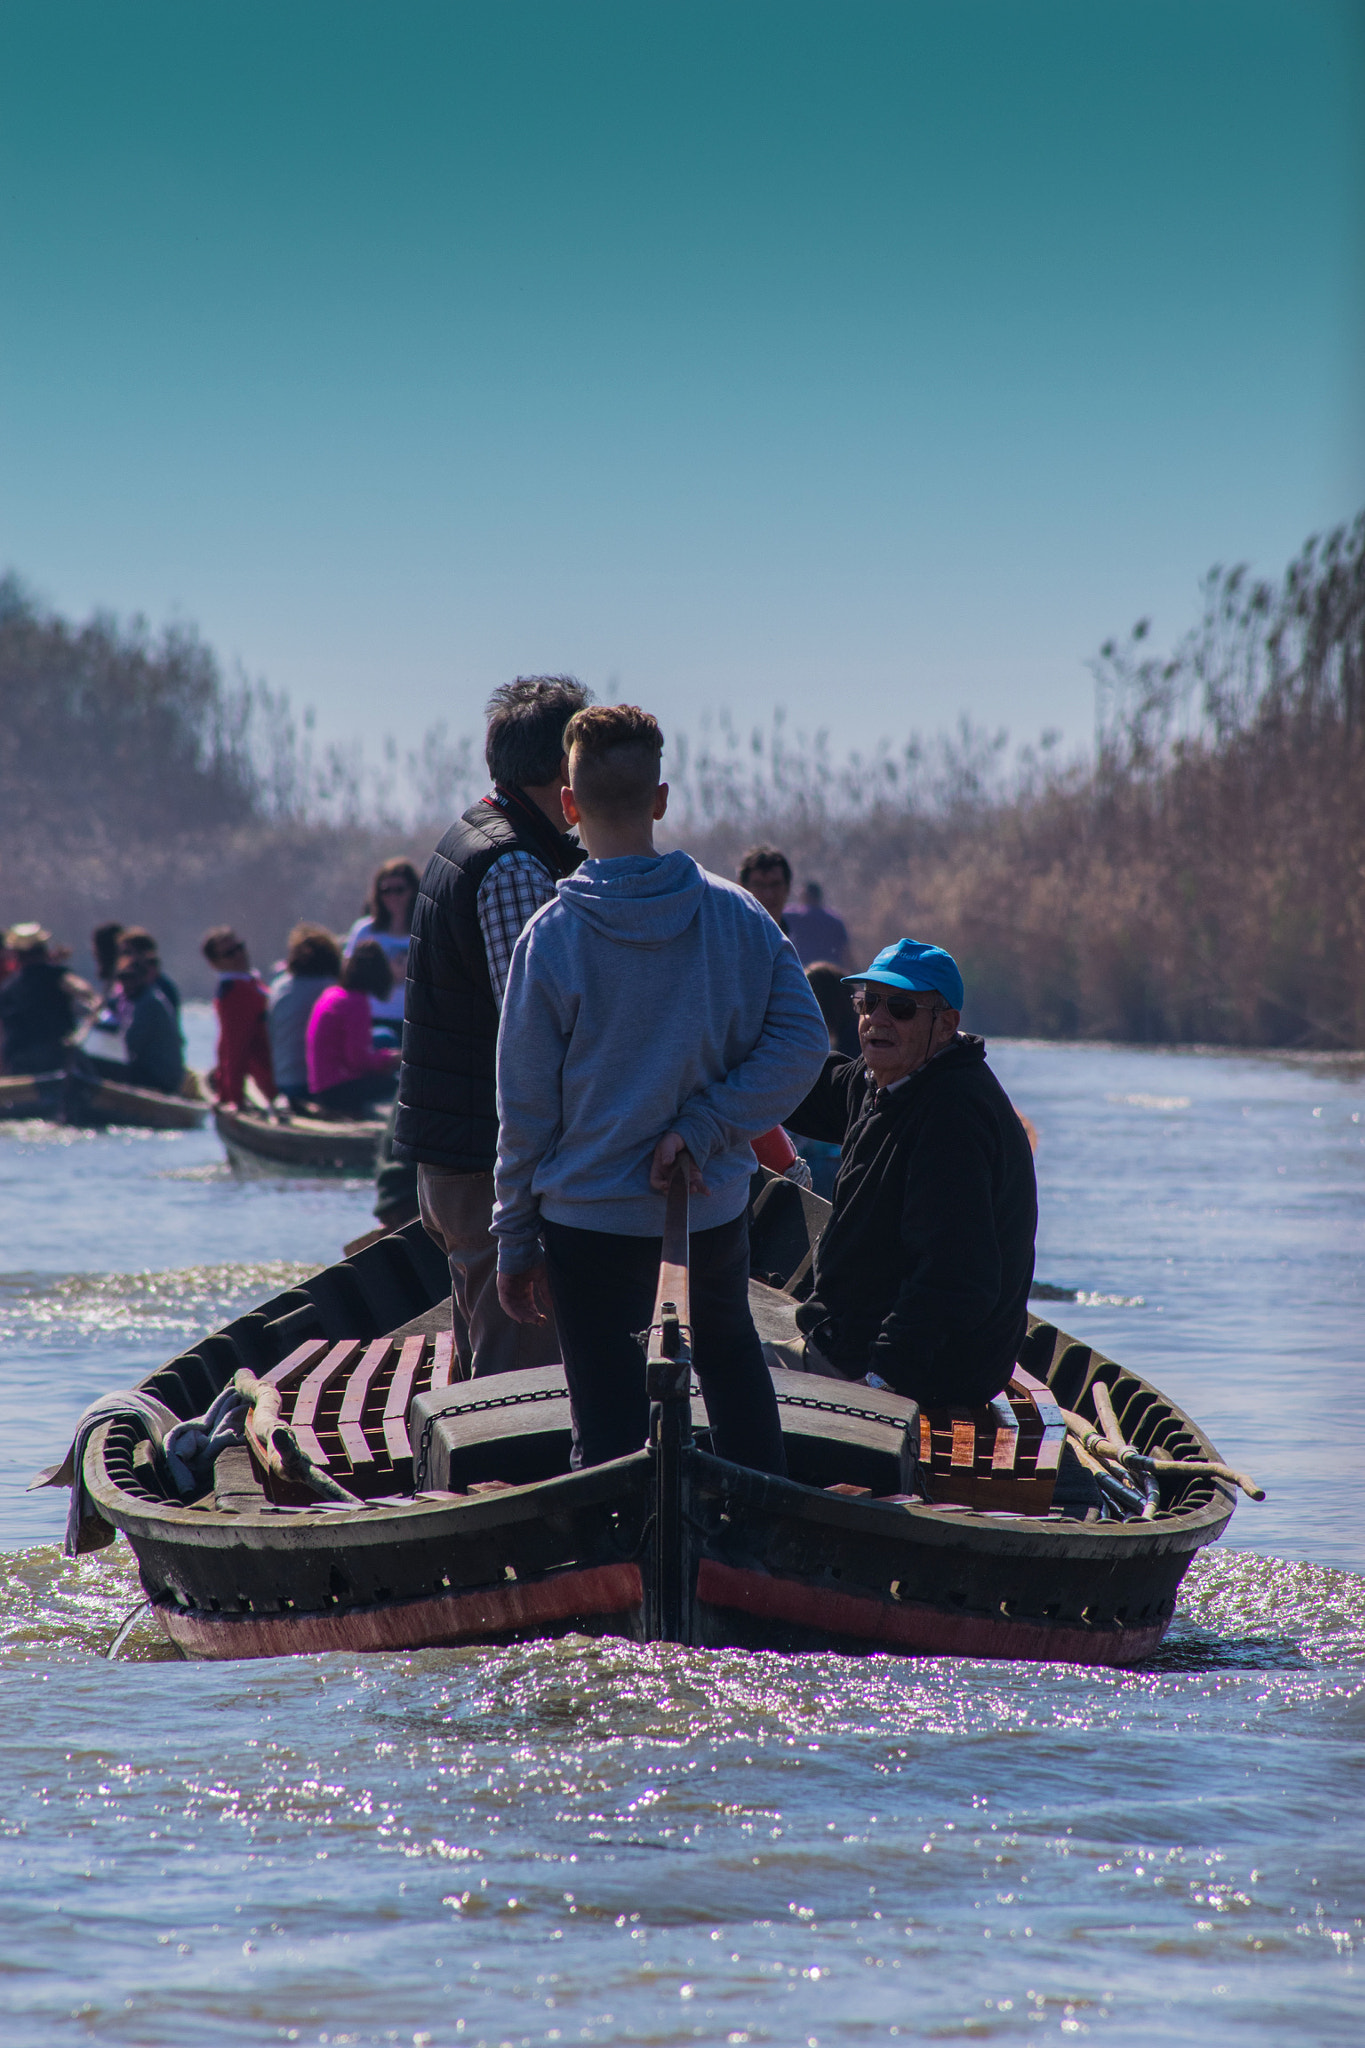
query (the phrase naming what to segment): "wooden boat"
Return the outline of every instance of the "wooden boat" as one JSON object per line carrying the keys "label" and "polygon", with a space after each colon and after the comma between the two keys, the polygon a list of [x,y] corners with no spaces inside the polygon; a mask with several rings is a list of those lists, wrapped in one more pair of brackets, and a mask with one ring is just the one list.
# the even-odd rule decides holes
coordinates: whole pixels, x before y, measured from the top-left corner
{"label": "wooden boat", "polygon": [[215,1126],[234,1167],[245,1172],[372,1177],[385,1124],[382,1119],[345,1120],[307,1114],[284,1116],[251,1108],[232,1109],[219,1105],[214,1112]]}
{"label": "wooden boat", "polygon": [[36,1076],[0,1076],[0,1118],[33,1118],[81,1127],[129,1126],[169,1130],[199,1129],[205,1122],[209,1105],[196,1094],[167,1095],[157,1091],[84,1075],[75,1071],[58,1071]]}
{"label": "wooden boat", "polygon": [[[1135,1665],[1161,1643],[1189,1560],[1222,1532],[1233,1510],[1232,1478],[1194,1423],[1143,1379],[1046,1322],[1031,1318],[1011,1396],[986,1410],[921,1415],[914,1403],[867,1386],[774,1369],[791,1476],[779,1478],[724,1462],[712,1453],[688,1355],[685,1195],[681,1228],[672,1196],[650,1350],[651,1442],[633,1456],[571,1472],[568,1400],[561,1366],[462,1382],[450,1332],[447,1264],[418,1224],[386,1235],[205,1339],[141,1383],[177,1417],[199,1416],[243,1368],[253,1404],[244,1443],[220,1451],[196,1498],[178,1496],[147,1420],[129,1412],[89,1426],[83,1454],[46,1481],[77,1477],[84,1548],[124,1532],[136,1552],[147,1597],[171,1640],[194,1659],[498,1642],[570,1631],[782,1650],[892,1651]],[[761,1332],[788,1317],[828,1204],[766,1176],[752,1206],[753,1300]],[[1111,1519],[1084,1444],[1125,1432],[1137,1467],[1121,1519]]]}

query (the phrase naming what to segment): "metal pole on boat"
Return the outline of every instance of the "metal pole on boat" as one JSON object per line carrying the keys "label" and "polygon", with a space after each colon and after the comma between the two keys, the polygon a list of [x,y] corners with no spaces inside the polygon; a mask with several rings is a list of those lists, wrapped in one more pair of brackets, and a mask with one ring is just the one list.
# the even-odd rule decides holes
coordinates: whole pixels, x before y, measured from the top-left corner
{"label": "metal pole on boat", "polygon": [[654,1463],[655,1490],[652,1567],[646,1600],[649,1639],[679,1643],[691,1641],[691,1593],[688,1458],[692,1445],[690,1386],[692,1365],[689,1272],[688,1186],[684,1170],[676,1170],[668,1190],[659,1276],[647,1352],[646,1383],[650,1404],[650,1448]]}

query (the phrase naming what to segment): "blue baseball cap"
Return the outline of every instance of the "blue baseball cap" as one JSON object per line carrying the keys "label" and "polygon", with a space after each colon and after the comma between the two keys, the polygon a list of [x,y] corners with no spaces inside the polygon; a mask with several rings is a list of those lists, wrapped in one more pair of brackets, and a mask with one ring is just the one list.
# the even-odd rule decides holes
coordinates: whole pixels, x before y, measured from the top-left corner
{"label": "blue baseball cap", "polygon": [[964,999],[964,986],[960,970],[951,955],[939,946],[903,938],[883,948],[865,971],[841,978],[846,982],[878,982],[912,991],[932,989],[941,994],[949,1008],[961,1011]]}

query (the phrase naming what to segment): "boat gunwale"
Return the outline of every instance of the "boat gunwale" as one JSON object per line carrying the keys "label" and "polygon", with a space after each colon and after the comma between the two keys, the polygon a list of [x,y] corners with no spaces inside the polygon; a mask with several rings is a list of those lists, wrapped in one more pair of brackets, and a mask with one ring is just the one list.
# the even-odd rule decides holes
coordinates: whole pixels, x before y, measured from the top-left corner
{"label": "boat gunwale", "polygon": [[[201,1550],[239,1548],[249,1532],[278,1539],[252,1548],[327,1549],[343,1537],[349,1543],[401,1541],[404,1533],[432,1535],[448,1522],[452,1536],[481,1534],[501,1526],[538,1520],[559,1505],[579,1508],[611,1499],[621,1481],[648,1469],[651,1453],[645,1448],[602,1465],[475,1495],[356,1508],[292,1509],[269,1505],[235,1512],[169,1502],[159,1505],[125,1491],[108,1471],[104,1455],[111,1430],[123,1425],[115,1417],[93,1432],[86,1451],[86,1489],[102,1516],[129,1537],[173,1542],[173,1531]],[[970,1533],[973,1551],[1005,1557],[1057,1557],[1096,1562],[1137,1552],[1154,1557],[1197,1550],[1216,1540],[1231,1517],[1236,1499],[1226,1481],[1211,1481],[1215,1498],[1187,1511],[1173,1510],[1144,1521],[1088,1523],[1077,1518],[1029,1516],[924,1503],[904,1503],[837,1495],[792,1479],[750,1470],[695,1449],[695,1478],[713,1489],[745,1498],[746,1504],[799,1521],[820,1523],[884,1541],[901,1539],[951,1551]]]}

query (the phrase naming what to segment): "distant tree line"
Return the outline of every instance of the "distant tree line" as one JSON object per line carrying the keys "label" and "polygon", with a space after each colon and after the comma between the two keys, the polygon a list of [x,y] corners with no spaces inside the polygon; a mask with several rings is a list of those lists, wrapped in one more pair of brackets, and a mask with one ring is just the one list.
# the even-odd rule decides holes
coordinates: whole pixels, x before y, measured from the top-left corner
{"label": "distant tree line", "polygon": [[1154,653],[1146,620],[1096,657],[1098,740],[1091,760],[1062,764],[1049,735],[1006,767],[1004,737],[961,728],[955,739],[833,763],[823,739],[790,743],[780,723],[768,734],[724,731],[690,763],[691,847],[721,868],[749,838],[784,841],[803,872],[817,876],[869,948],[905,931],[950,945],[965,968],[971,1022],[995,1031],[1038,1036],[1330,1049],[1365,1047],[1365,513],[1352,525],[1310,542],[1277,584],[1253,579],[1243,567],[1209,572],[1200,622],[1170,654]]}
{"label": "distant tree line", "polygon": [[[817,876],[866,949],[905,931],[949,944],[963,962],[971,1021],[992,1031],[1045,1036],[1327,1048],[1365,1046],[1365,513],[1350,527],[1311,541],[1277,584],[1237,568],[1209,573],[1200,622],[1171,653],[1154,652],[1147,621],[1096,656],[1097,744],[1089,760],[1063,762],[1052,734],[1010,758],[1005,737],[962,725],[954,736],[836,757],[827,734],[790,735],[782,717],[747,733],[726,717],[691,738],[670,733],[671,834],[712,867],[730,873],[744,844],[761,837],[785,846],[801,878]],[[76,946],[103,916],[150,924],[172,963],[193,976],[199,933],[215,921],[239,924],[265,962],[300,916],[348,925],[378,859],[403,850],[421,862],[444,825],[482,789],[481,744],[433,727],[402,764],[391,740],[372,769],[361,748],[320,748],[284,697],[223,672],[192,629],[61,621],[10,578],[0,581],[0,920],[38,917]]]}

